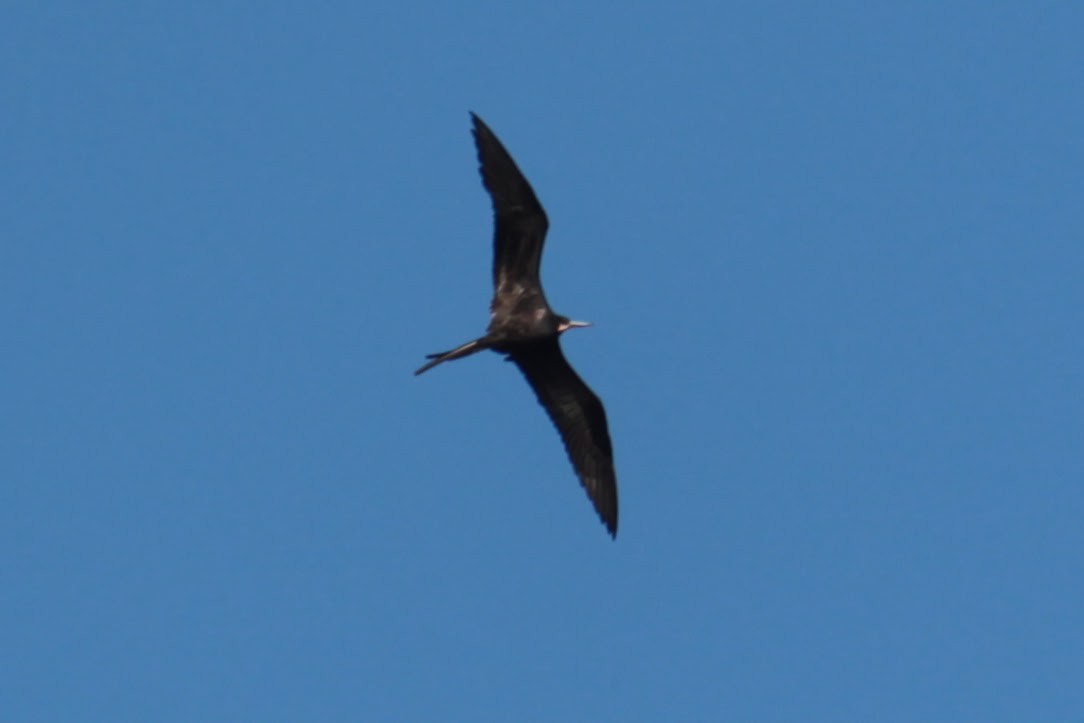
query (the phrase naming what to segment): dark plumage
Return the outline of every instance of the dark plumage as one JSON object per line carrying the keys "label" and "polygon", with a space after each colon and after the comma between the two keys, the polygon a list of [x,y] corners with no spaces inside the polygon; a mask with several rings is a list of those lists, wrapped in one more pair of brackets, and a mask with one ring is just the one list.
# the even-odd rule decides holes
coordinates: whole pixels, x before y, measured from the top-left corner
{"label": "dark plumage", "polygon": [[578,322],[554,313],[547,303],[539,277],[539,266],[549,220],[531,187],[501,143],[484,122],[472,113],[473,129],[483,183],[493,202],[495,227],[493,273],[494,293],[491,305],[491,317],[486,335],[447,352],[428,355],[429,361],[414,373],[420,374],[439,364],[487,349],[503,354],[519,367],[558,430],[575,471],[611,536],[616,536],[618,516],[617,493],[612,451],[603,404],[566,361],[559,344],[559,335],[570,328],[588,326],[587,322]]}

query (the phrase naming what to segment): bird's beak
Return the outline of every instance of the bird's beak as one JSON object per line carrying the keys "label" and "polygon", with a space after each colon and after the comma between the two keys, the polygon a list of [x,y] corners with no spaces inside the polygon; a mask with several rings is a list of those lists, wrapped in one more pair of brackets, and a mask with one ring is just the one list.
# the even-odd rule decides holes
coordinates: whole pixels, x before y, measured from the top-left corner
{"label": "bird's beak", "polygon": [[563,323],[559,326],[558,332],[563,332],[571,328],[583,328],[592,326],[592,322],[582,321],[570,320]]}

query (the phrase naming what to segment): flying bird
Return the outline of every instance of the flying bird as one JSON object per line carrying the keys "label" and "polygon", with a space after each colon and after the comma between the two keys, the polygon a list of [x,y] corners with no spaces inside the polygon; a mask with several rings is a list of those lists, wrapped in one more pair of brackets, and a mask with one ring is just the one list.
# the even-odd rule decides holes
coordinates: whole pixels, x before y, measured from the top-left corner
{"label": "flying bird", "polygon": [[499,139],[477,115],[471,113],[482,182],[491,197],[494,213],[493,297],[490,306],[490,322],[485,335],[446,352],[426,355],[431,360],[414,372],[417,376],[446,361],[458,359],[488,349],[504,355],[519,368],[558,431],[577,476],[612,538],[617,536],[618,502],[612,447],[603,404],[566,361],[558,337],[567,330],[591,325],[555,313],[547,303],[539,277],[540,261],[549,221],[533,190]]}

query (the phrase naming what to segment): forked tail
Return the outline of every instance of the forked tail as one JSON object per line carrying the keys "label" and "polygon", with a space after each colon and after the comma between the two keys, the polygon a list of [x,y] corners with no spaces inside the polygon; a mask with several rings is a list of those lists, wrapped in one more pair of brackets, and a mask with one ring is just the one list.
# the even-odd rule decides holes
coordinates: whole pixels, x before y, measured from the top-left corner
{"label": "forked tail", "polygon": [[452,360],[467,356],[482,350],[489,348],[488,337],[482,337],[466,343],[452,350],[446,352],[426,355],[431,360],[414,372],[415,377],[438,365],[443,362]]}

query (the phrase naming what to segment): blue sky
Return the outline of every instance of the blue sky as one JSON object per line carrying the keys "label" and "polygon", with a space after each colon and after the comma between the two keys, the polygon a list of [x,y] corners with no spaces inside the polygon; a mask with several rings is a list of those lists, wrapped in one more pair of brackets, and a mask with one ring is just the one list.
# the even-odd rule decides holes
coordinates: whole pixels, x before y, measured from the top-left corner
{"label": "blue sky", "polygon": [[[1084,11],[1070,3],[545,3],[191,3],[24,3],[0,12],[0,319],[4,341],[0,364],[0,718],[7,720],[804,720],[1080,720],[1084,674],[1084,283]],[[566,355],[607,404],[621,490],[621,532],[611,542],[575,480],[557,437],[521,377],[491,354],[410,376],[425,355],[475,337],[487,323],[491,223],[469,133],[468,109],[489,122],[529,177],[552,220],[543,273],[554,309],[597,326],[565,336]]]}

